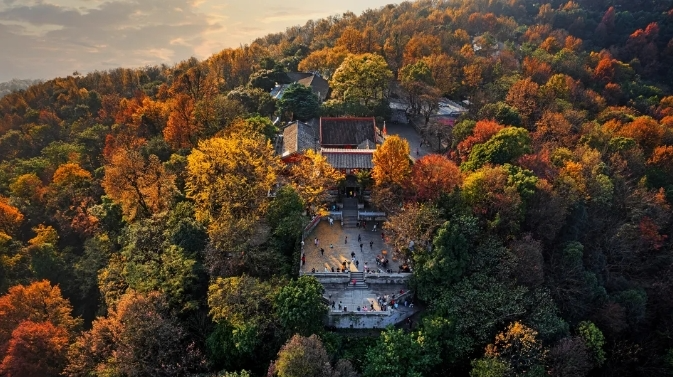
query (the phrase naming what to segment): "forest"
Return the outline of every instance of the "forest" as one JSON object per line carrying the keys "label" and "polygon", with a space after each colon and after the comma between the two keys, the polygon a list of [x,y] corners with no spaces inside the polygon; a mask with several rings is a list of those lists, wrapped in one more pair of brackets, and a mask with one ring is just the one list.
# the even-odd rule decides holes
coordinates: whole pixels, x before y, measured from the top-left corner
{"label": "forest", "polygon": [[[128,377],[133,376],[275,377],[568,376],[664,376],[673,375],[673,87],[673,0],[421,0],[312,20],[201,60],[194,58],[176,64],[80,73],[39,83],[0,98],[0,376]],[[424,310],[413,326],[365,332],[331,331],[321,322],[327,311],[317,279],[298,275],[302,231],[309,219],[304,209],[324,206],[324,194],[340,177],[333,171],[318,178],[305,172],[328,168],[319,154],[308,154],[295,169],[283,166],[272,146],[278,129],[271,119],[305,120],[318,116],[373,116],[382,122],[390,117],[389,101],[402,98],[437,152],[410,164],[409,145],[393,137],[378,149],[369,182],[373,201],[390,215],[383,229],[413,264],[411,287]],[[278,101],[268,93],[278,83],[288,83],[286,72],[319,72],[333,88],[326,102],[296,84]],[[453,127],[430,121],[442,96],[470,104]],[[268,194],[280,180],[287,182],[272,199]],[[409,239],[417,240],[414,252],[404,246]]]}

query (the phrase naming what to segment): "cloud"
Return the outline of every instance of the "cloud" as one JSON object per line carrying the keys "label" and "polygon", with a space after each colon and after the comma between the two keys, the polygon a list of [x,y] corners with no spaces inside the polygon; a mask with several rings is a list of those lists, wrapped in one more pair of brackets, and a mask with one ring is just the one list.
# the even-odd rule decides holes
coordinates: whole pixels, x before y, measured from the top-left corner
{"label": "cloud", "polygon": [[182,0],[144,0],[130,1],[126,0],[90,1],[71,1],[69,6],[56,4],[52,1],[33,2],[5,0],[0,9],[0,48],[5,52],[0,60],[0,82],[16,77],[31,77],[48,78],[59,75],[66,75],[77,69],[84,72],[120,64],[131,67],[149,64],[172,63],[189,57],[195,53],[193,46],[204,44],[203,35],[211,27],[207,15],[199,12],[194,1]]}
{"label": "cloud", "polygon": [[[39,78],[46,79],[70,74],[76,70],[82,73],[116,66],[136,67],[152,64],[171,64],[194,56],[203,59],[227,47],[239,47],[267,34],[283,31],[286,27],[304,23],[308,20],[339,13],[335,7],[357,11],[358,7],[364,8],[361,0],[342,0],[337,4],[330,4],[328,9],[323,0],[284,0],[281,6],[277,0],[0,0],[0,64],[0,82],[16,78]],[[368,0],[368,6],[375,6],[370,2],[388,3],[384,0]]]}

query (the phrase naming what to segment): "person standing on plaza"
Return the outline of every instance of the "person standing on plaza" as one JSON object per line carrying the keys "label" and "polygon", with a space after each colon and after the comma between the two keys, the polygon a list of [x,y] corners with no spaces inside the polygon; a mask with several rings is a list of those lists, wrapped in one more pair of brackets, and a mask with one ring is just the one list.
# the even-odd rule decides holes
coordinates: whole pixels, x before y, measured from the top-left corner
{"label": "person standing on plaza", "polygon": [[361,244],[359,245],[362,253],[363,250],[363,243],[359,243]]}
{"label": "person standing on plaza", "polygon": [[347,244],[348,237],[346,235],[345,238],[345,244]]}
{"label": "person standing on plaza", "polygon": [[373,249],[373,241],[370,241],[369,245],[370,243],[370,249],[374,250]]}
{"label": "person standing on plaza", "polygon": [[324,248],[320,248],[321,256],[324,256]]}
{"label": "person standing on plaza", "polygon": [[361,242],[361,236],[362,235],[358,234],[358,242]]}

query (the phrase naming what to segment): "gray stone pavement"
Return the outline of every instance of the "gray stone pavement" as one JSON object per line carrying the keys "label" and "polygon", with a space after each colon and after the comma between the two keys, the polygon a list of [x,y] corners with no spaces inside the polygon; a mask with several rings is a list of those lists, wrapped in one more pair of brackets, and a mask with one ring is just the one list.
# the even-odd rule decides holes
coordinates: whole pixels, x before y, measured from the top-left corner
{"label": "gray stone pavement", "polygon": [[[383,250],[387,250],[388,268],[396,273],[401,261],[394,261],[392,255],[392,249],[381,239],[381,222],[373,222],[368,222],[366,228],[344,228],[336,221],[330,226],[328,221],[322,220],[306,239],[303,251],[306,258],[306,264],[300,268],[302,272],[310,274],[313,268],[318,272],[331,271],[331,267],[341,267],[341,262],[345,260],[350,261],[352,251],[359,263],[359,267],[351,262],[350,267],[352,271],[363,271],[365,263],[372,269],[380,268],[376,265],[376,256],[381,254]],[[405,284],[368,284],[368,289],[355,289],[344,284],[326,283],[324,296],[335,303],[334,309],[329,308],[335,314],[330,316],[329,324],[342,328],[384,328],[389,325],[394,325],[412,315],[417,309],[403,306],[403,301],[398,303],[398,309],[389,309],[383,314],[376,298],[388,295],[389,302],[394,294],[398,298],[401,292],[407,292],[408,288]],[[368,309],[360,312],[355,311],[359,307]],[[313,245],[316,237],[319,241],[319,246]],[[377,230],[373,231],[373,224],[377,224]],[[320,252],[320,248],[324,248],[324,256]],[[359,234],[361,238],[361,242],[356,241]],[[375,313],[369,313],[373,306]],[[347,312],[343,312],[343,307],[347,307]],[[362,242],[362,252],[359,246]]]}
{"label": "gray stone pavement", "polygon": [[411,124],[390,123],[388,121],[386,124],[387,135],[397,135],[407,140],[409,144],[412,160],[422,157],[433,152],[426,143],[422,146],[420,146],[423,139],[416,131]]}
{"label": "gray stone pavement", "polygon": [[[368,289],[357,289],[347,288],[337,285],[329,285],[325,286],[325,294],[330,300],[335,302],[335,308],[330,310],[337,312],[342,311],[345,306],[349,312],[356,311],[357,307],[365,308],[369,311],[373,307],[375,311],[381,311],[381,308],[376,298],[387,295],[390,301],[393,296],[398,297],[401,291],[407,292],[407,286],[399,284],[378,284],[376,285],[370,285]],[[412,308],[404,307],[403,302],[398,306],[398,310],[406,311],[410,311]],[[338,309],[340,304],[342,309]]]}
{"label": "gray stone pavement", "polygon": [[[305,273],[310,273],[314,267],[317,272],[324,272],[326,267],[328,271],[339,268],[344,260],[351,261],[351,253],[355,252],[355,258],[359,263],[358,267],[352,262],[350,266],[351,271],[363,272],[365,264],[371,269],[381,268],[376,266],[376,256],[381,255],[383,250],[387,250],[387,256],[389,262],[388,268],[397,273],[401,261],[393,261],[392,250],[382,239],[381,222],[368,221],[366,229],[361,228],[342,228],[337,220],[330,226],[328,221],[322,220],[305,240],[304,251],[306,259],[306,264],[300,268]],[[319,246],[314,245],[314,238],[319,238]],[[324,248],[324,256],[320,252],[320,248]],[[358,242],[358,235],[361,235],[361,242]],[[373,231],[374,222],[377,230]],[[373,242],[370,248],[370,241]],[[359,247],[362,242],[362,249]]]}

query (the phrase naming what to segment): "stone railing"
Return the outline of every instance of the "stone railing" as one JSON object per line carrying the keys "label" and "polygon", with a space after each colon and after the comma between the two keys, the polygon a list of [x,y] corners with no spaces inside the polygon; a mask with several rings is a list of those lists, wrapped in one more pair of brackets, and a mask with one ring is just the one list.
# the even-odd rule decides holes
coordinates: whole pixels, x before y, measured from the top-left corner
{"label": "stone railing", "polygon": [[307,237],[313,230],[323,218],[320,216],[315,216],[306,226],[302,234],[302,240],[305,240]]}
{"label": "stone railing", "polygon": [[336,220],[340,220],[343,218],[343,214],[342,211],[329,211],[329,213],[328,217],[331,217],[335,219]]}
{"label": "stone railing", "polygon": [[358,311],[353,308],[347,308],[347,311],[341,310],[330,310],[328,315],[335,316],[388,316],[394,312],[390,310],[382,311]]}
{"label": "stone railing", "polygon": [[348,284],[350,281],[350,274],[347,272],[318,272],[312,273],[309,271],[300,271],[300,275],[306,275],[313,276],[320,282],[324,284],[340,284],[338,283]]}
{"label": "stone railing", "polygon": [[364,279],[367,284],[405,284],[411,277],[413,273],[396,273],[368,273],[364,274]]}

